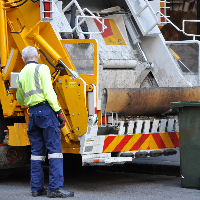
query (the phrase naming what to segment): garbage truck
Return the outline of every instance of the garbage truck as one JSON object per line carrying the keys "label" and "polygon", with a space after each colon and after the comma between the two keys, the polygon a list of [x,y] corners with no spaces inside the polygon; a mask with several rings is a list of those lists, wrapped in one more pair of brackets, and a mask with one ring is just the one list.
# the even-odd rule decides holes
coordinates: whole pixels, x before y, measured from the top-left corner
{"label": "garbage truck", "polygon": [[29,108],[17,102],[16,97],[16,80],[24,65],[20,54],[27,45],[36,47],[41,56],[39,63],[47,65],[50,69],[53,87],[57,95],[59,104],[67,123],[61,130],[62,153],[67,154],[76,154],[81,155],[83,166],[88,166],[122,164],[136,158],[155,156],[171,155],[176,153],[175,147],[179,147],[179,139],[178,120],[176,114],[169,106],[169,102],[184,100],[191,101],[200,99],[199,77],[196,73],[184,74],[181,69],[175,55],[169,47],[160,31],[160,27],[167,23],[166,13],[166,1],[128,0],[103,0],[99,1],[79,0],[67,0],[63,1],[53,0],[0,0],[0,56],[1,60],[0,75],[0,102],[1,106],[0,119],[0,169],[14,168],[26,164],[30,158],[30,143],[27,134],[29,115]]}

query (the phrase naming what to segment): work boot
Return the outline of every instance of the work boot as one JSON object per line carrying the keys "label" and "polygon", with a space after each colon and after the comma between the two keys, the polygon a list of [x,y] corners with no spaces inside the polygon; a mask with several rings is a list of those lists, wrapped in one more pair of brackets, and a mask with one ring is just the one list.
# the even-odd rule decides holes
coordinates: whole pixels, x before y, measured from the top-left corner
{"label": "work boot", "polygon": [[66,190],[67,189],[59,188],[58,190],[54,191],[47,191],[47,197],[51,198],[55,198],[59,197],[64,198],[70,197],[74,197],[74,192]]}
{"label": "work boot", "polygon": [[45,188],[43,188],[39,191],[32,191],[31,193],[33,197],[35,197],[45,195],[47,194],[47,189]]}

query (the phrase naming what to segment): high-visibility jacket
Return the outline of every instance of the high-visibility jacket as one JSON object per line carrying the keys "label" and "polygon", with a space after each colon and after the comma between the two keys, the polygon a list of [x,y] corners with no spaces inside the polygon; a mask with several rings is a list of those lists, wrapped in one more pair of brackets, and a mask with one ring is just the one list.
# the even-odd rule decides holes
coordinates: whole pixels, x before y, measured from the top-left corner
{"label": "high-visibility jacket", "polygon": [[49,104],[55,112],[59,111],[61,109],[58,104],[57,97],[57,96],[52,86],[52,84],[50,72],[49,67],[43,64],[37,64],[37,63],[33,61],[29,61],[26,65],[21,71],[16,81],[17,85],[17,90],[16,97],[18,102],[23,105],[29,106],[33,106],[39,103],[44,101],[48,101]]}

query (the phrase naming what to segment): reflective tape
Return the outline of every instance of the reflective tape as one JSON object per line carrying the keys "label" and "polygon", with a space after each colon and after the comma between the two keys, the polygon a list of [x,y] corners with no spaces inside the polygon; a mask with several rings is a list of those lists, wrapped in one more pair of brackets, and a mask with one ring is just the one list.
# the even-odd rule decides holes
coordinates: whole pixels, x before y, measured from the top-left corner
{"label": "reflective tape", "polygon": [[26,98],[34,94],[43,93],[43,90],[41,88],[40,91],[35,90],[31,90],[31,91],[25,93],[23,97],[24,97],[24,101],[25,99]]}
{"label": "reflective tape", "polygon": [[45,161],[46,156],[41,156],[31,155],[31,160],[34,160]]}
{"label": "reflective tape", "polygon": [[39,69],[41,65],[42,64],[38,64],[35,69],[35,82],[36,90],[38,93],[42,93],[43,91],[44,90],[40,89],[39,78]]}
{"label": "reflective tape", "polygon": [[38,64],[35,69],[35,75],[34,73],[35,80],[35,84],[36,90],[32,90],[28,92],[25,93],[22,87],[22,85],[19,79],[18,78],[19,83],[19,87],[22,89],[23,97],[24,101],[27,97],[34,95],[35,94],[43,93],[43,91],[40,87],[39,80],[39,69],[41,65],[42,64]]}
{"label": "reflective tape", "polygon": [[22,85],[19,79],[19,76],[18,78],[19,86],[22,90],[23,98],[25,101],[24,95],[25,97],[25,93],[22,87]]}
{"label": "reflective tape", "polygon": [[55,158],[63,158],[63,154],[61,153],[54,153],[52,154],[48,154],[48,159]]}

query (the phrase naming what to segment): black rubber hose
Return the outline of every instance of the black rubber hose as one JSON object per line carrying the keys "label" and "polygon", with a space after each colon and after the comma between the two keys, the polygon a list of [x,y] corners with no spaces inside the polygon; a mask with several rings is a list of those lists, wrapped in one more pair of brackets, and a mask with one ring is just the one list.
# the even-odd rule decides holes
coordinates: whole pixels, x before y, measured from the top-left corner
{"label": "black rubber hose", "polygon": [[[65,67],[58,68],[56,64],[56,66],[53,65],[45,54],[41,49],[38,50],[44,55],[46,59],[52,67],[53,67],[57,70],[63,70],[64,68]],[[58,63],[58,65],[59,65],[59,64]],[[61,65],[61,64],[60,63],[60,65]]]}
{"label": "black rubber hose", "polygon": [[[83,32],[88,32],[88,27],[86,21],[84,21],[80,26]],[[85,38],[85,39],[89,39],[90,37],[90,35],[88,34],[84,34]]]}
{"label": "black rubber hose", "polygon": [[9,8],[16,8],[21,6],[27,2],[29,0],[25,0],[24,2],[16,6],[12,6]]}
{"label": "black rubber hose", "polygon": [[21,0],[17,0],[19,1],[15,1],[12,3],[17,3],[23,1]]}
{"label": "black rubber hose", "polygon": [[[70,25],[72,29],[75,27],[75,23],[76,11],[76,7],[74,3],[71,7],[71,18]],[[71,34],[73,34],[73,38],[75,39],[79,39],[79,37],[76,31],[75,31]]]}

